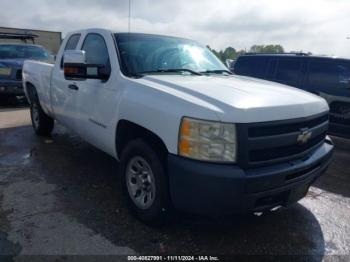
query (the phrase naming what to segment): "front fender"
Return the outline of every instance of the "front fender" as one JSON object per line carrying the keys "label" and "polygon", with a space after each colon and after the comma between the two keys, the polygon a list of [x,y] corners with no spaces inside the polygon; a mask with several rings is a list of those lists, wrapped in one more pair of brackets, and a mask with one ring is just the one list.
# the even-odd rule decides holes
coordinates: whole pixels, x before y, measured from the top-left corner
{"label": "front fender", "polygon": [[120,103],[118,109],[118,119],[124,119],[134,123],[147,129],[158,136],[164,143],[169,153],[177,154],[178,139],[178,135],[181,121],[184,116],[194,117],[211,120],[218,120],[217,115],[212,111],[200,105],[193,103],[190,99],[185,99],[180,95],[175,95],[167,88],[163,86],[151,86],[131,81],[129,82],[120,99]]}

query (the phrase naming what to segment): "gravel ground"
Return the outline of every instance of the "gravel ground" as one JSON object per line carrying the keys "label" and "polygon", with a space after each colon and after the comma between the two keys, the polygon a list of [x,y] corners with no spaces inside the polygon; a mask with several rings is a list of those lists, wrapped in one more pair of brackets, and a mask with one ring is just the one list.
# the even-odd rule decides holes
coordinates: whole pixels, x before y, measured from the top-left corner
{"label": "gravel ground", "polygon": [[[131,216],[125,206],[118,183],[117,162],[107,155],[91,146],[61,126],[56,126],[51,138],[39,138],[35,136],[30,125],[29,112],[27,108],[10,105],[0,108],[0,254],[9,261],[25,261],[42,258],[49,255],[57,261],[80,259],[69,255],[84,255],[85,262],[89,255],[131,255],[135,254],[158,255],[176,254],[189,255],[201,254],[216,255],[283,255],[283,259],[317,261],[327,260],[350,261],[350,141],[334,138],[336,149],[333,161],[328,171],[311,189],[306,198],[288,209],[281,209],[258,216],[251,215],[214,218],[199,217],[191,215],[178,214],[168,226],[161,228],[153,228],[143,225]],[[105,258],[125,258],[122,256],[110,256]]]}

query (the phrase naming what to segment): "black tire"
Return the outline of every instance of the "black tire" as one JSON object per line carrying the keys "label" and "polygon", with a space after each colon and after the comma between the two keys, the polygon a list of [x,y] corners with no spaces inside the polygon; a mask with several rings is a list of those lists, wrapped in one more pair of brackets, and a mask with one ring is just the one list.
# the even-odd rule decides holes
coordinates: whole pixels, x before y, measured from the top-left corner
{"label": "black tire", "polygon": [[[160,158],[153,149],[153,148],[141,139],[137,139],[128,143],[124,149],[121,156],[119,168],[119,173],[121,177],[121,181],[124,195],[131,211],[137,218],[146,224],[153,226],[162,226],[167,220],[167,216],[170,206],[169,202],[168,185],[164,166]],[[140,158],[146,161],[152,172],[154,179],[155,191],[153,203],[148,207],[144,209],[140,208],[134,201],[128,187],[128,178],[127,171],[130,165],[135,158]]]}
{"label": "black tire", "polygon": [[33,129],[38,136],[49,136],[51,133],[54,127],[54,120],[45,113],[41,107],[38,99],[36,95],[32,100],[30,104],[30,112]]}

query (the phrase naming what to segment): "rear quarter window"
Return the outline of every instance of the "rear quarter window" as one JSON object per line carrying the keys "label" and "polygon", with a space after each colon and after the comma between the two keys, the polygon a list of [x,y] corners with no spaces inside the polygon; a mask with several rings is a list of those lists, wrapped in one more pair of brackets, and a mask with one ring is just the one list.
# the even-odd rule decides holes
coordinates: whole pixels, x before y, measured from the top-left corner
{"label": "rear quarter window", "polygon": [[322,89],[327,88],[347,87],[350,79],[350,64],[345,62],[337,61],[311,61],[309,64],[308,84],[315,89],[320,88]]}
{"label": "rear quarter window", "polygon": [[65,50],[75,50],[79,41],[79,40],[81,36],[80,34],[75,34],[71,36],[67,42],[66,47],[65,45]]}
{"label": "rear quarter window", "polygon": [[[64,50],[66,51],[67,50],[75,50],[80,39],[81,35],[82,34],[75,34],[71,35],[67,42]],[[63,60],[63,55],[65,54],[62,54],[61,62],[60,67],[63,68],[64,61]]]}

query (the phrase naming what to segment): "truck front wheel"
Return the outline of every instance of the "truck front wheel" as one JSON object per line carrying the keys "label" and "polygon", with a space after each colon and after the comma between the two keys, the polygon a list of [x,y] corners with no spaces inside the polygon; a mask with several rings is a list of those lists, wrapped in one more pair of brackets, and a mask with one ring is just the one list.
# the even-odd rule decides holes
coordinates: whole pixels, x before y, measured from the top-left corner
{"label": "truck front wheel", "polygon": [[30,108],[30,112],[33,129],[38,136],[45,136],[50,135],[54,127],[54,120],[45,113],[41,107],[37,97],[36,97],[31,101]]}
{"label": "truck front wheel", "polygon": [[167,214],[169,203],[168,190],[164,167],[159,157],[151,147],[141,139],[137,139],[128,143],[122,153],[120,164],[120,172],[124,194],[131,210],[136,217],[145,223],[152,225],[160,225],[164,223]]}

